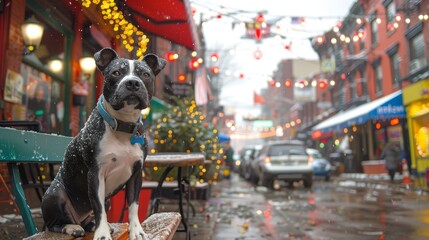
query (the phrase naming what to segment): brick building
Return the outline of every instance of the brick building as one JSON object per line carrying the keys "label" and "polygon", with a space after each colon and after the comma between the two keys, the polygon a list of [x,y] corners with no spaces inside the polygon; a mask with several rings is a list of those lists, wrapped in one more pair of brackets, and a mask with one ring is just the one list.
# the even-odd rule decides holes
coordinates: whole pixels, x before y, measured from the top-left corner
{"label": "brick building", "polygon": [[[429,1],[393,0],[359,0],[352,7],[348,16],[332,30],[313,39],[313,48],[318,52],[322,66],[321,74],[334,81],[336,85],[331,85],[327,88],[318,90],[317,101],[331,103],[331,110],[335,114],[318,123],[312,129],[312,138],[322,150],[327,154],[337,151],[342,139],[346,139],[348,147],[353,153],[354,159],[350,166],[350,171],[362,171],[361,161],[377,160],[385,143],[393,141],[400,143],[405,157],[415,171],[417,167],[415,153],[419,151],[413,143],[415,128],[410,122],[409,109],[407,105],[406,97],[407,88],[427,78],[429,66],[429,32],[428,23]],[[420,173],[426,164],[426,160],[421,161]],[[419,101],[416,98],[407,102]],[[327,69],[323,66],[332,66]]]}

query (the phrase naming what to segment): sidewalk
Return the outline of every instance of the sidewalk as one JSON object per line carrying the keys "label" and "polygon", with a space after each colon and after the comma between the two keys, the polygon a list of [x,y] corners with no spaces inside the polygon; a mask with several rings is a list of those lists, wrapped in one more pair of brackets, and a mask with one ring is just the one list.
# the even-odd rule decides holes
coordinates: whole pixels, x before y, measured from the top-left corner
{"label": "sidewalk", "polygon": [[[192,200],[191,202],[195,209],[195,216],[191,216],[189,220],[189,225],[191,232],[191,239],[217,240],[236,239],[279,239],[278,233],[274,230],[266,227],[264,213],[257,209],[265,209],[264,202],[264,193],[268,190],[263,187],[254,187],[249,183],[241,179],[237,175],[233,175],[231,180],[224,180],[211,186],[211,197],[207,200]],[[388,188],[399,191],[428,191],[424,180],[418,179],[413,179],[413,184],[405,186],[402,182],[402,175],[397,174],[393,183],[391,183],[387,174],[372,175],[357,173],[346,173],[332,179],[332,180],[343,186],[356,186],[382,188]],[[0,235],[2,239],[9,240],[22,239],[26,234],[23,223],[20,217],[13,214],[0,216]],[[32,209],[33,218],[40,232],[43,224],[40,208]],[[177,202],[171,201],[165,201],[160,207],[160,211],[177,211]],[[177,232],[173,239],[176,240],[185,240],[185,233]]]}

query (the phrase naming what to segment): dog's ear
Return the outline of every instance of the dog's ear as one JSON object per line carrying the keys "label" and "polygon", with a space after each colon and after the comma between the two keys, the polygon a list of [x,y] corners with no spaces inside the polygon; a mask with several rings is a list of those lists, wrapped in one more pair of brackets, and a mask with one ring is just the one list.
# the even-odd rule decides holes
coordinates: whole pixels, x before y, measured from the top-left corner
{"label": "dog's ear", "polygon": [[110,48],[103,48],[103,49],[99,51],[94,54],[94,58],[96,63],[97,68],[101,71],[103,71],[108,64],[113,60],[119,57],[118,56],[116,52],[116,51]]}
{"label": "dog's ear", "polygon": [[155,76],[165,67],[167,62],[165,59],[161,58],[154,54],[148,54],[144,56],[143,61],[145,61],[152,70],[155,75]]}

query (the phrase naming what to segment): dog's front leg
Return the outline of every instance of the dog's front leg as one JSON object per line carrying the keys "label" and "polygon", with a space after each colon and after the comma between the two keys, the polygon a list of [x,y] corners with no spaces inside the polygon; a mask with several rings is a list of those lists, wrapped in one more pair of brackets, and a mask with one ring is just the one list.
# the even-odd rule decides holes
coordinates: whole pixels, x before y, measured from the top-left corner
{"label": "dog's front leg", "polygon": [[89,188],[88,186],[89,193],[88,193],[94,213],[95,221],[96,226],[95,227],[94,240],[111,240],[110,228],[107,221],[107,217],[104,204],[105,202],[105,182],[104,175],[98,170],[88,171],[88,180]]}
{"label": "dog's front leg", "polygon": [[129,240],[136,240],[134,239],[142,240],[149,239],[147,235],[144,232],[141,226],[138,214],[138,204],[140,191],[142,183],[142,161],[137,161],[133,167],[133,174],[129,180],[126,185],[126,195],[129,208]]}

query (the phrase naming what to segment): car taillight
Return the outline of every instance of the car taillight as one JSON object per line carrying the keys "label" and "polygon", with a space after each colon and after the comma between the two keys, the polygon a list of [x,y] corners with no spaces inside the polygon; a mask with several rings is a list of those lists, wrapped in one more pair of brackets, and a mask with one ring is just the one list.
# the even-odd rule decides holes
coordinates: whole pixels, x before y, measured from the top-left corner
{"label": "car taillight", "polygon": [[314,160],[314,157],[312,156],[308,156],[308,164],[312,164]]}
{"label": "car taillight", "polygon": [[265,157],[264,160],[264,164],[270,164],[271,162],[271,161],[270,157]]}

